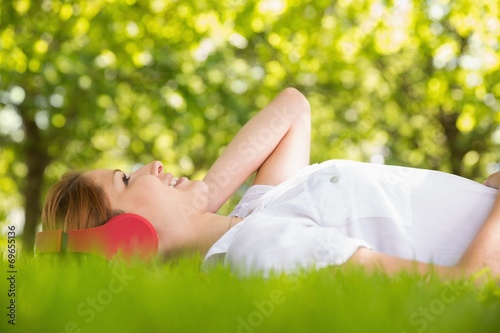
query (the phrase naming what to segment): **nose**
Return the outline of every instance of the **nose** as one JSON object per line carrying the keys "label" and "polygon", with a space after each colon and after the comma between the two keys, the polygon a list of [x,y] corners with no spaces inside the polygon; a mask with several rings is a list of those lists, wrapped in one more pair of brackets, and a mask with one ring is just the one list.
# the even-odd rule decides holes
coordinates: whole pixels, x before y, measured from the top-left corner
{"label": "nose", "polygon": [[159,161],[155,161],[149,164],[151,164],[151,171],[150,169],[151,174],[155,175],[156,176],[160,175],[163,171],[163,166],[161,162]]}
{"label": "nose", "polygon": [[159,161],[155,161],[153,162],[143,166],[134,172],[135,175],[149,175],[158,176],[162,174],[163,170],[163,166],[161,162]]}

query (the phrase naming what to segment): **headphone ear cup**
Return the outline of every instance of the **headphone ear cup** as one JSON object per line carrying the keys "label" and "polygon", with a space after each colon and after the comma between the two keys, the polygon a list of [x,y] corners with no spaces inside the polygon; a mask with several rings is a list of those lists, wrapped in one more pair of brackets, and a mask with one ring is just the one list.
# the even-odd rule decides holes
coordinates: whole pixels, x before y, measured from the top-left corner
{"label": "headphone ear cup", "polygon": [[103,225],[95,228],[76,230],[70,230],[64,233],[60,230],[56,231],[47,231],[38,233],[36,237],[36,253],[53,252],[69,252],[88,253],[101,255],[108,259],[110,259],[118,255],[125,259],[130,259],[136,257],[145,260],[153,259],[156,254],[158,249],[158,236],[154,228],[149,221],[139,215],[133,214],[120,214],[111,219]]}

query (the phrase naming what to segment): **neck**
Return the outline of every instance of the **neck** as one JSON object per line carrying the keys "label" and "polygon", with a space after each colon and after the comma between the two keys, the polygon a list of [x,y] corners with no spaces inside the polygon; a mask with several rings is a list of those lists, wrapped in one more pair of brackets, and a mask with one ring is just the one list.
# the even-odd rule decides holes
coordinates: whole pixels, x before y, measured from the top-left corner
{"label": "neck", "polygon": [[208,213],[204,213],[201,218],[197,220],[198,226],[198,232],[196,233],[197,237],[196,236],[197,249],[204,257],[208,251],[213,244],[217,241],[231,228],[238,223],[242,221],[242,219],[238,217],[225,216]]}
{"label": "neck", "polygon": [[237,217],[224,216],[206,212],[201,214],[197,214],[190,217],[188,227],[182,232],[182,236],[178,234],[183,240],[176,237],[180,248],[174,249],[170,248],[169,253],[175,257],[191,253],[198,253],[203,257],[204,257],[212,245],[224,235],[227,231],[238,223],[242,221],[242,218]]}

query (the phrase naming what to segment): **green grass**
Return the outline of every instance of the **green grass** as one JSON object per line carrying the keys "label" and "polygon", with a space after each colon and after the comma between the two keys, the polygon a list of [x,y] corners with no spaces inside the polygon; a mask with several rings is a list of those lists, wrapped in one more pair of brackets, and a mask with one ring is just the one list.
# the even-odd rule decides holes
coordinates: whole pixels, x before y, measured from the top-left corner
{"label": "green grass", "polygon": [[[2,276],[0,287],[2,318],[0,332],[205,332],[441,332],[500,332],[500,291],[493,283],[479,287],[465,280],[447,284],[432,276],[422,277],[406,274],[390,277],[380,274],[369,274],[355,268],[331,269],[300,273],[295,276],[275,275],[266,279],[258,276],[239,278],[222,266],[206,273],[200,270],[200,260],[196,258],[184,259],[176,263],[127,264],[86,257],[80,259],[70,258],[63,260],[48,256],[32,258],[19,258],[16,264],[16,326],[7,324],[8,284],[7,278]],[[2,264],[5,276],[8,268]]]}

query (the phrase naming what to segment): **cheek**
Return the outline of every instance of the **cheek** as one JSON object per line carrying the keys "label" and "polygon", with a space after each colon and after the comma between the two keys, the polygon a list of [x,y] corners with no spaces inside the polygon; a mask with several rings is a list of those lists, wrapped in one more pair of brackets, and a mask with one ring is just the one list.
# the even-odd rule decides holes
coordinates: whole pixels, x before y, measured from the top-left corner
{"label": "cheek", "polygon": [[158,232],[162,230],[162,226],[166,215],[168,215],[167,212],[168,203],[165,203],[164,196],[154,190],[154,188],[152,188],[147,191],[145,191],[140,195],[134,195],[129,198],[129,204],[127,209],[129,213],[137,214],[147,219],[154,227]]}
{"label": "cheek", "polygon": [[164,186],[160,183],[146,180],[142,181],[138,181],[122,193],[119,197],[119,203],[124,211],[141,215],[140,212],[144,213],[145,212],[155,213],[166,205],[165,199],[166,195]]}

